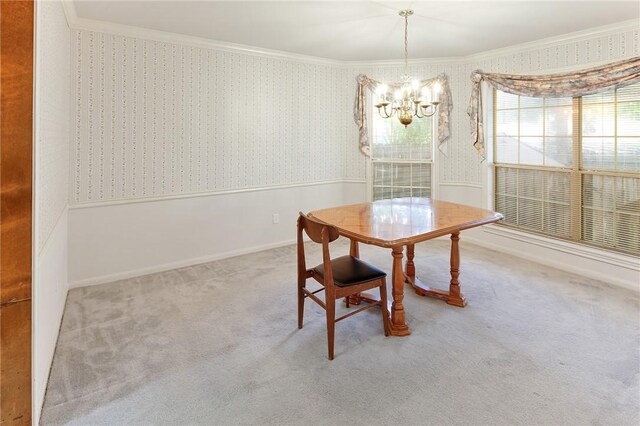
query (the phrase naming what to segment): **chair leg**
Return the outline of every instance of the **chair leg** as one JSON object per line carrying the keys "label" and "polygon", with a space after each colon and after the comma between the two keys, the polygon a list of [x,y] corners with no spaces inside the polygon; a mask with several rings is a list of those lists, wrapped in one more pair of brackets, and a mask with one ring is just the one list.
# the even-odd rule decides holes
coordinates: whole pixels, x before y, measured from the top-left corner
{"label": "chair leg", "polygon": [[389,320],[388,305],[387,298],[386,281],[383,277],[380,289],[380,296],[381,310],[383,319],[383,323],[384,331],[385,336],[389,336],[390,332],[389,327]]}
{"label": "chair leg", "polygon": [[298,328],[301,329],[303,328],[303,320],[304,308],[305,296],[303,290],[305,286],[305,281],[303,280],[304,281],[299,281],[298,286]]}
{"label": "chair leg", "polygon": [[334,360],[334,344],[335,322],[335,295],[327,294],[325,299],[326,303],[327,329],[328,349],[328,356],[329,360]]}

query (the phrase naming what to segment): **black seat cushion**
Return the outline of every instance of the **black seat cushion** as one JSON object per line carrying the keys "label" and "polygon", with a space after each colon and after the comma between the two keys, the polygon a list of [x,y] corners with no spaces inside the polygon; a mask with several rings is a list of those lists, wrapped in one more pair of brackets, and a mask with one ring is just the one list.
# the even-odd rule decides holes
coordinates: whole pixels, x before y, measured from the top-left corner
{"label": "black seat cushion", "polygon": [[[357,258],[347,255],[331,260],[334,281],[337,286],[342,287],[346,287],[374,280],[386,276],[385,272]],[[319,276],[324,277],[324,268],[322,263],[313,269]]]}

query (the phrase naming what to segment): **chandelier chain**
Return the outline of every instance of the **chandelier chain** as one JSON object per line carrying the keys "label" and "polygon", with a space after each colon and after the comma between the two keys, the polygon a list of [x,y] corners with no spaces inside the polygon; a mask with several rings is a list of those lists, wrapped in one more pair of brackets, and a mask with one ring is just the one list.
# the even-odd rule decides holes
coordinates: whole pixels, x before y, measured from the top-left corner
{"label": "chandelier chain", "polygon": [[404,41],[405,47],[404,45],[405,65],[405,69],[404,71],[405,75],[408,75],[408,14],[404,14],[405,24]]}

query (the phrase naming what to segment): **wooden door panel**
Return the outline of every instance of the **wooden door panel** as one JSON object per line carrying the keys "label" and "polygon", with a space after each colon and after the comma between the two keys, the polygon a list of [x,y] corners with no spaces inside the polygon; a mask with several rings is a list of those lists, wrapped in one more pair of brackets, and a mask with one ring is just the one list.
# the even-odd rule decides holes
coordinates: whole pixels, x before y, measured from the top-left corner
{"label": "wooden door panel", "polygon": [[0,389],[0,424],[31,424],[31,333],[32,209],[33,91],[34,1],[4,1],[0,3],[0,61],[0,138],[2,146],[0,152]]}

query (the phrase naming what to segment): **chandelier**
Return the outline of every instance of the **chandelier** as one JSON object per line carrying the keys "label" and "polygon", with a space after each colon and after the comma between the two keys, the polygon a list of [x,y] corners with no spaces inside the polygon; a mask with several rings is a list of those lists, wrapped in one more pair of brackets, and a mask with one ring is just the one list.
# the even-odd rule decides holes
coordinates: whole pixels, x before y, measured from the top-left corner
{"label": "chandelier", "polygon": [[400,16],[404,17],[405,22],[404,41],[404,74],[401,78],[401,84],[399,89],[395,91],[392,98],[388,93],[388,86],[384,84],[380,85],[376,91],[378,100],[375,105],[380,116],[384,118],[390,118],[396,115],[401,123],[406,127],[413,122],[413,117],[422,118],[433,116],[437,111],[439,103],[440,84],[436,82],[430,87],[424,87],[420,91],[420,82],[417,80],[412,80],[408,73],[408,17],[415,13],[410,8],[399,12]]}

